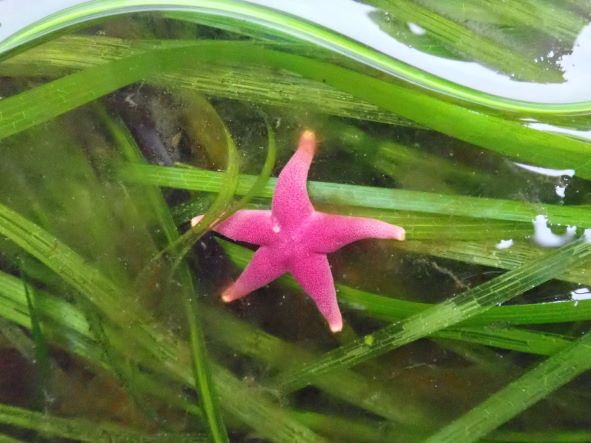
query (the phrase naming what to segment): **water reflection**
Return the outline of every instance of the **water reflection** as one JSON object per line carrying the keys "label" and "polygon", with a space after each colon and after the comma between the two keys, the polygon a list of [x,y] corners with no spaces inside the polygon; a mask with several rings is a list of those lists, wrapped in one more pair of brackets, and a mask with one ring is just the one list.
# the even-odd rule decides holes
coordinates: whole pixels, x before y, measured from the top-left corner
{"label": "water reflection", "polygon": [[533,122],[528,124],[528,126],[534,129],[561,134],[572,136],[572,137],[587,141],[591,141],[591,129],[576,129],[558,126],[548,124],[544,123]]}
{"label": "water reflection", "polygon": [[[589,24],[581,29],[570,53],[556,60],[557,66],[563,73],[563,82],[541,84],[514,80],[509,74],[501,73],[470,60],[465,61],[434,55],[404,43],[391,36],[376,23],[376,18],[381,12],[377,7],[350,0],[301,0],[297,2],[282,0],[250,0],[250,3],[272,8],[309,21],[341,34],[402,62],[446,80],[490,94],[509,99],[548,104],[591,102],[591,84],[587,80],[591,67],[591,28]],[[50,0],[38,1],[35,8],[23,8],[21,0],[0,0],[0,15],[2,22],[0,29],[0,42],[24,27],[48,15],[87,2],[80,0]],[[190,1],[168,1],[142,6],[141,10],[182,8],[190,9]],[[371,60],[361,60],[399,76],[392,68]],[[414,34],[417,39],[433,37],[428,32]],[[556,54],[551,47],[548,52],[539,56],[547,58]],[[411,27],[420,26],[416,22],[406,24]],[[121,8],[126,7],[126,0],[120,2]],[[414,81],[421,83],[425,79],[415,78]]]}

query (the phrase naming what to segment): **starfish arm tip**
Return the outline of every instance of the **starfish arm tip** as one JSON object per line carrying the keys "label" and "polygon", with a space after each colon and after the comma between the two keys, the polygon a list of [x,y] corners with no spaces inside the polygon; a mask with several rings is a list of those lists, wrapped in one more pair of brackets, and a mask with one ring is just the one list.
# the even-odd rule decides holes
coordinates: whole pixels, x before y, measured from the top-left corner
{"label": "starfish arm tip", "polygon": [[305,142],[315,141],[315,135],[313,131],[308,129],[307,129],[305,130],[304,130],[300,138],[301,143],[302,142],[307,141]]}
{"label": "starfish arm tip", "polygon": [[331,332],[336,333],[341,332],[343,328],[343,324],[342,319],[337,320],[339,321],[335,321],[329,322],[329,325]]}
{"label": "starfish arm tip", "polygon": [[401,241],[405,240],[406,236],[406,232],[405,229],[399,226],[387,223],[372,219],[369,219],[369,222],[376,223],[374,234],[369,236],[375,238],[391,239]]}
{"label": "starfish arm tip", "polygon": [[233,289],[233,286],[230,286],[230,287],[223,291],[221,295],[222,300],[224,303],[228,303],[232,302],[237,299],[240,298]]}
{"label": "starfish arm tip", "polygon": [[316,137],[314,132],[310,130],[305,130],[300,137],[298,146],[298,150],[301,150],[310,154],[313,156],[316,150]]}

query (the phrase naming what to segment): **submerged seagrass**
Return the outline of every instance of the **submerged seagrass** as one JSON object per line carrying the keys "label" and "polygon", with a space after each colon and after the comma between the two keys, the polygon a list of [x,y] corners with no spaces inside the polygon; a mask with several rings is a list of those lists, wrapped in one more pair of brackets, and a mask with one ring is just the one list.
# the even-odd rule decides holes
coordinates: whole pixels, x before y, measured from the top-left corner
{"label": "submerged seagrass", "polygon": [[[451,82],[337,32],[284,12],[234,0],[93,0],[75,5],[0,42],[0,410],[0,440],[248,441],[253,438],[283,442],[352,441],[356,442],[589,441],[588,397],[582,388],[589,382],[590,244],[581,234],[590,221],[589,102],[530,102],[466,87],[473,69]],[[563,64],[586,49],[591,10],[582,3],[512,2],[339,0],[342,11],[365,9],[356,22],[368,32],[442,66],[471,66],[514,85],[561,90],[576,72]],[[333,335],[292,276],[276,279],[238,276],[254,254],[246,246],[208,234],[211,229],[236,240],[253,240],[252,234],[275,235],[272,214],[278,212],[279,232],[300,234],[308,269],[295,275],[325,314],[332,329],[344,329]],[[558,249],[541,248],[531,241],[533,218],[545,214],[555,235],[576,224],[579,239]],[[335,223],[297,230],[309,214],[338,222],[346,237],[333,238]],[[403,231],[391,224],[404,226],[408,242],[368,240],[337,249],[361,233],[401,239]],[[294,161],[291,146],[304,127],[314,131],[321,147],[311,163],[312,134],[307,132]],[[228,305],[218,302],[221,292],[231,299],[256,288],[250,295]],[[286,241],[282,250],[290,256],[298,248]],[[200,223],[190,229],[189,220],[201,213]],[[272,277],[288,268],[274,265]]]}

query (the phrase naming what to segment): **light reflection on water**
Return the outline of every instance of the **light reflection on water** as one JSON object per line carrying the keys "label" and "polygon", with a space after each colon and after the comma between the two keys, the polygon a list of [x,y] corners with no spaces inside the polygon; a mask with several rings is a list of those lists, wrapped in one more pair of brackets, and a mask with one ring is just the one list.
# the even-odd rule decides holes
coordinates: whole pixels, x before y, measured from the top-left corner
{"label": "light reflection on water", "polygon": [[553,125],[542,123],[536,122],[532,122],[527,125],[533,129],[567,135],[587,141],[591,141],[591,130],[579,130],[565,127],[561,127]]}
{"label": "light reflection on water", "polygon": [[[539,103],[573,103],[591,101],[591,84],[588,80],[588,74],[591,70],[591,23],[581,30],[571,53],[557,61],[564,73],[565,82],[541,84],[514,80],[507,75],[495,71],[477,63],[450,59],[428,54],[396,40],[381,29],[370,15],[376,8],[350,0],[302,0],[295,2],[284,0],[250,0],[251,3],[272,8],[307,20],[327,28],[419,69],[455,83],[490,94],[510,99]],[[84,0],[38,0],[33,8],[23,8],[21,0],[0,0],[0,15],[2,22],[0,29],[0,42],[20,29],[39,20],[48,15],[85,2]],[[423,35],[428,38],[428,32]],[[335,8],[339,13],[335,14]]]}

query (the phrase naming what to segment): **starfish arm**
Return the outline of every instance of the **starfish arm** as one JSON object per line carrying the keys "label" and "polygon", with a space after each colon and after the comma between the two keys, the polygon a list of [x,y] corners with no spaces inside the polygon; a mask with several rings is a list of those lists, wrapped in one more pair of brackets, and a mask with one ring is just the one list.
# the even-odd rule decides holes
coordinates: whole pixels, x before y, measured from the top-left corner
{"label": "starfish arm", "polygon": [[[239,210],[222,222],[214,226],[213,230],[233,240],[259,245],[269,244],[271,242],[273,235],[271,224],[271,211],[265,210]],[[191,225],[194,226],[200,221],[203,216],[201,215],[191,219]]]}
{"label": "starfish arm", "polygon": [[226,289],[222,294],[222,298],[224,302],[230,302],[240,298],[266,285],[288,271],[284,262],[272,248],[263,246],[255,252],[255,254],[250,262],[235,282]]}
{"label": "starfish arm", "polygon": [[374,219],[357,217],[336,215],[316,212],[311,219],[311,222],[306,232],[306,237],[312,251],[325,254],[333,252],[350,243],[367,238],[405,240],[405,230],[398,226]]}
{"label": "starfish arm", "polygon": [[316,142],[314,133],[310,131],[305,131],[301,136],[297,150],[288,162],[279,175],[272,202],[272,209],[273,215],[279,226],[289,228],[298,225],[300,221],[314,211],[307,192],[306,184],[308,173],[316,148]]}
{"label": "starfish arm", "polygon": [[336,296],[336,292],[332,275],[326,255],[318,254],[312,254],[306,257],[296,260],[290,265],[290,271],[294,277],[308,295],[313,299],[319,310],[328,322],[331,331],[337,332],[342,330],[343,322]]}

